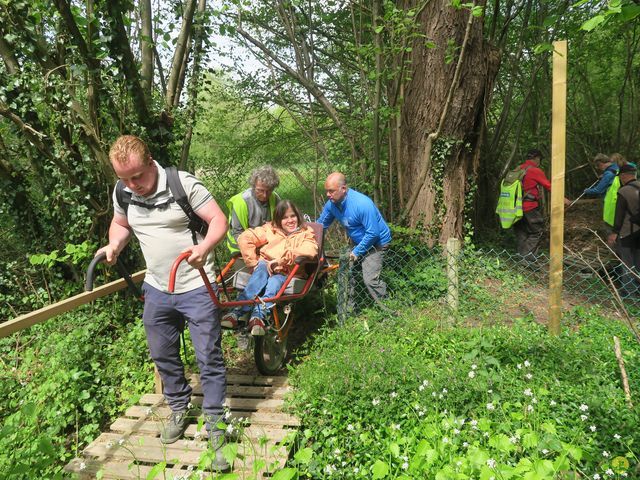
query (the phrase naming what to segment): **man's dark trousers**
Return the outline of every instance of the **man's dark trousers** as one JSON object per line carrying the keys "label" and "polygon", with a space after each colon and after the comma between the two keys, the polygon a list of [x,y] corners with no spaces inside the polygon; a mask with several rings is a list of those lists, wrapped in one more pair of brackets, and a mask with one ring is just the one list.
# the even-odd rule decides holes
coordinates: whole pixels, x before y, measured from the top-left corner
{"label": "man's dark trousers", "polygon": [[204,286],[182,294],[169,294],[144,283],[145,304],[143,318],[150,353],[163,381],[163,394],[172,411],[186,410],[191,397],[192,389],[185,377],[184,366],[180,357],[180,336],[186,320],[188,325],[200,373],[200,381],[203,392],[203,413],[210,415],[222,415],[226,391],[226,378],[221,346],[221,330],[217,309]]}
{"label": "man's dark trousers", "polygon": [[519,254],[525,256],[529,254],[535,254],[540,242],[544,228],[544,217],[539,206],[534,209],[524,213],[523,217],[519,221],[514,224],[514,228],[517,241],[517,250]]}

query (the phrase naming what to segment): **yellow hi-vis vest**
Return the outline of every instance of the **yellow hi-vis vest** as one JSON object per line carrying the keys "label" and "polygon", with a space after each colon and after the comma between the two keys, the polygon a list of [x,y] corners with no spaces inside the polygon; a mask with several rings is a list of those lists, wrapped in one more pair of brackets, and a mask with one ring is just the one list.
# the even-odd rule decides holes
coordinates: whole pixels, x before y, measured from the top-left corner
{"label": "yellow hi-vis vest", "polygon": [[505,229],[511,228],[515,223],[523,217],[523,192],[522,181],[529,167],[522,169],[518,168],[509,172],[501,183],[500,193],[496,210],[499,217],[502,228]]}
{"label": "yellow hi-vis vest", "polygon": [[[228,220],[228,224],[231,225],[232,213],[234,212],[244,230],[249,229],[249,216],[248,205],[242,196],[243,192],[241,192],[230,198],[226,203],[229,213]],[[240,252],[237,242],[232,233],[231,228],[229,228],[227,232],[227,247],[232,254]],[[272,220],[275,212],[275,208],[278,198],[274,192],[270,196],[268,201],[270,213]]]}
{"label": "yellow hi-vis vest", "polygon": [[603,215],[603,219],[608,225],[613,226],[615,219],[615,213],[617,201],[617,195],[618,191],[621,186],[620,180],[619,176],[616,175],[611,185],[608,189],[605,196],[604,200]]}

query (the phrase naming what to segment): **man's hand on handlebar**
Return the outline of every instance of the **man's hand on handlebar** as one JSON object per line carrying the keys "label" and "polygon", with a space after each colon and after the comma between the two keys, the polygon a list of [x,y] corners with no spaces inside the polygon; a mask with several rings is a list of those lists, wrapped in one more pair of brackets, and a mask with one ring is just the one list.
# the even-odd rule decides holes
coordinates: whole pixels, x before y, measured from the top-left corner
{"label": "man's hand on handlebar", "polygon": [[109,244],[96,251],[94,257],[104,252],[106,256],[105,262],[111,266],[115,264],[117,260],[119,253],[115,247]]}
{"label": "man's hand on handlebar", "polygon": [[193,268],[198,269],[202,268],[205,264],[210,250],[208,250],[199,244],[189,248],[182,251],[182,253],[190,252],[191,254],[187,259],[187,261]]}

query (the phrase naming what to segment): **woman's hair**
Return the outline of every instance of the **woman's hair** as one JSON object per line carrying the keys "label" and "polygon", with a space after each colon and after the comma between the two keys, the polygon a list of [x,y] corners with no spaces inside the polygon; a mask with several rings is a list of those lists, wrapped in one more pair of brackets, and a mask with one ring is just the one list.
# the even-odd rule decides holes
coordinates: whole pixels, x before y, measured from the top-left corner
{"label": "woman's hair", "polygon": [[612,162],[616,163],[619,167],[621,167],[627,164],[628,162],[624,156],[622,154],[618,153],[613,153],[610,158]]}
{"label": "woman's hair", "polygon": [[304,220],[298,207],[290,200],[283,199],[278,202],[275,208],[273,219],[273,224],[282,230],[282,221],[286,212],[289,208],[292,209],[297,218],[298,222],[298,227],[301,228],[304,226]]}

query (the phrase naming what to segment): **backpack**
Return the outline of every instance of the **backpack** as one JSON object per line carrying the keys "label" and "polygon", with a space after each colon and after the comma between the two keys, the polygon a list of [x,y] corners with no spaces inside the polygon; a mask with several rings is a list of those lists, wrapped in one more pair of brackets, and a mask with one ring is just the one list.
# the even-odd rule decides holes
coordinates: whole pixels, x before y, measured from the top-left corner
{"label": "backpack", "polygon": [[516,169],[509,171],[501,183],[499,197],[496,212],[499,216],[501,225],[503,229],[511,228],[514,224],[522,218],[523,214],[522,204],[523,200],[523,180],[527,172],[530,167],[523,168],[517,167]]}
{"label": "backpack", "polygon": [[132,199],[132,193],[125,190],[125,186],[120,179],[116,184],[116,200],[127,216],[129,204],[133,204],[140,207],[149,209],[160,208],[165,208],[171,203],[176,202],[182,209],[189,220],[188,228],[192,233],[192,240],[195,246],[197,242],[196,232],[205,237],[208,230],[208,224],[200,217],[195,213],[189,202],[185,191],[180,180],[177,168],[173,166],[165,168],[167,176],[167,181],[172,197],[167,202],[157,205],[152,205],[136,201]]}
{"label": "backpack", "polygon": [[638,203],[639,207],[637,211],[633,215],[630,211],[629,213],[630,215],[629,219],[631,223],[637,226],[640,226],[640,186],[636,183],[631,184],[631,186],[636,189],[638,193],[639,201]]}

